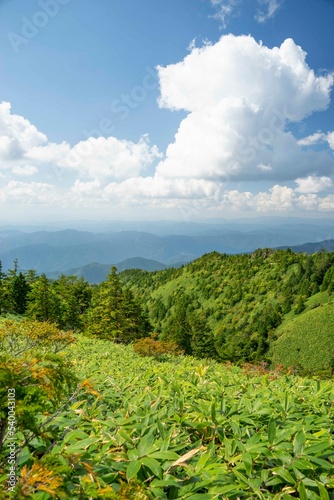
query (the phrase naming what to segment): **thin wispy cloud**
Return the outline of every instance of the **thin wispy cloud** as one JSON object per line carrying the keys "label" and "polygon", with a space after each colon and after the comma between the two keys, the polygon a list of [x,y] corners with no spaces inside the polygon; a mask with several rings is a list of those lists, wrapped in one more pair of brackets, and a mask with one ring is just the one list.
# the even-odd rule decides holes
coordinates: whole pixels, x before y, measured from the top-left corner
{"label": "thin wispy cloud", "polygon": [[256,20],[260,23],[264,23],[270,19],[274,17],[278,10],[281,6],[283,2],[283,0],[260,0],[258,1],[259,5],[258,11],[255,17]]}
{"label": "thin wispy cloud", "polygon": [[[245,0],[210,0],[212,5],[216,10],[214,17],[220,21],[223,28],[226,28],[230,19],[241,15],[242,11],[239,7],[241,7]],[[253,0],[255,12],[254,18],[259,23],[264,23],[275,16],[284,1],[285,0]]]}
{"label": "thin wispy cloud", "polygon": [[223,28],[226,28],[228,23],[229,18],[236,13],[236,8],[240,5],[241,0],[211,0],[211,4],[214,6],[217,11],[213,17],[219,20]]}

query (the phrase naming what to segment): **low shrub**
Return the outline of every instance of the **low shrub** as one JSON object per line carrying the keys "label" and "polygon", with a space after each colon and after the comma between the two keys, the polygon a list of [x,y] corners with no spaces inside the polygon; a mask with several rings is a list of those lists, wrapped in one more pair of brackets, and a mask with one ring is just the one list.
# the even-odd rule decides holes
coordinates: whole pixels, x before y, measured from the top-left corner
{"label": "low shrub", "polygon": [[164,355],[177,355],[182,354],[179,345],[172,341],[160,341],[153,337],[148,337],[139,340],[134,343],[133,347],[135,352],[139,355],[145,357],[153,357],[157,359]]}

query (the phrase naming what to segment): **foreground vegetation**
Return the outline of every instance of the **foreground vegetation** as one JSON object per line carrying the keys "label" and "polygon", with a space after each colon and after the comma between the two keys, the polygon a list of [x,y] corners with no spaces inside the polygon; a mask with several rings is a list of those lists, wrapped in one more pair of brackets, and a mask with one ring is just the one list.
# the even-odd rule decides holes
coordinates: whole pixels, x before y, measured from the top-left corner
{"label": "foreground vegetation", "polygon": [[[45,394],[45,408],[37,407],[34,412],[35,425],[28,430],[25,419],[19,419],[18,444],[19,451],[17,467],[20,471],[19,480],[14,497],[47,500],[53,498],[87,499],[92,498],[129,499],[256,499],[312,499],[330,500],[334,493],[332,422],[334,400],[332,380],[322,381],[277,374],[247,365],[243,368],[181,356],[165,357],[160,361],[136,356],[132,347],[80,336],[60,353],[58,348],[65,339],[56,336],[48,347],[77,378],[77,387],[73,388],[73,381],[66,386],[66,377],[58,379],[58,384],[63,384],[63,399],[58,411],[53,408]],[[40,352],[39,360],[45,352],[45,338],[42,327],[39,344],[29,345],[34,357]],[[6,480],[6,446],[2,451],[2,485]],[[10,337],[13,325],[2,333],[2,347]],[[27,393],[18,392],[18,408],[23,408]],[[30,391],[41,384],[31,382]],[[26,329],[21,338],[32,336]],[[15,357],[18,364],[23,353],[19,353]],[[51,372],[45,372],[45,376],[52,380]],[[0,406],[4,411],[3,392]]]}
{"label": "foreground vegetation", "polygon": [[[0,270],[0,482],[3,487],[0,498],[63,499],[84,499],[105,498],[126,500],[175,499],[271,499],[332,500],[334,496],[333,424],[334,410],[333,372],[334,364],[334,253],[321,253],[310,256],[284,251],[259,250],[250,255],[228,256],[215,253],[203,257],[183,268],[150,273],[136,270],[119,274],[113,267],[105,282],[96,287],[77,277],[62,276],[52,281],[31,271],[19,273],[17,261],[7,275]],[[17,483],[8,491],[8,465],[15,463]]]}

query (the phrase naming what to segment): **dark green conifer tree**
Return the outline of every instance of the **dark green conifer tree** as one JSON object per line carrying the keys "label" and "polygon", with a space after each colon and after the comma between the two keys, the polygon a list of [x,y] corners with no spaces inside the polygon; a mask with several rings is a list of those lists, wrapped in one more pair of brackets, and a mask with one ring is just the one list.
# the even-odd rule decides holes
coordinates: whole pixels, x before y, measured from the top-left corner
{"label": "dark green conifer tree", "polygon": [[94,335],[119,343],[129,343],[139,338],[141,338],[149,334],[150,326],[139,305],[135,300],[132,293],[128,290],[123,290],[117,271],[116,267],[112,267],[111,271],[108,275],[106,280],[98,287],[93,295],[91,305],[87,313],[87,332]]}
{"label": "dark green conifer tree", "polygon": [[210,358],[214,359],[217,358],[217,352],[214,344],[215,340],[212,332],[208,324],[205,312],[201,310],[201,312],[192,314],[190,320],[191,328],[192,332],[191,341],[191,347],[193,356],[200,358]]}
{"label": "dark green conifer tree", "polygon": [[171,340],[177,343],[181,348],[185,354],[192,354],[192,348],[191,344],[192,334],[192,328],[187,315],[187,310],[189,303],[189,298],[185,295],[178,298],[174,313],[172,316],[166,329],[166,332],[163,339]]}
{"label": "dark green conifer tree", "polygon": [[31,286],[31,289],[28,295],[28,300],[29,302],[27,310],[28,316],[39,321],[49,321],[55,323],[59,326],[62,326],[62,313],[61,300],[51,285],[45,274],[41,274]]}
{"label": "dark green conifer tree", "polygon": [[83,327],[83,316],[90,303],[92,291],[87,281],[82,278],[79,278],[75,276],[69,276],[62,274],[56,281],[52,283],[52,288],[60,301],[61,305],[60,309],[61,315],[58,320],[58,323],[61,328],[68,330],[76,329],[81,330]]}
{"label": "dark green conifer tree", "polygon": [[25,276],[21,272],[14,276],[11,283],[11,300],[14,313],[22,315],[26,312],[28,300],[28,294],[30,290],[30,287],[26,280]]}
{"label": "dark green conifer tree", "polygon": [[6,299],[5,292],[5,281],[6,275],[7,274],[3,273],[2,267],[2,263],[0,260],[0,315],[4,313],[5,309],[5,301],[6,303],[5,297]]}

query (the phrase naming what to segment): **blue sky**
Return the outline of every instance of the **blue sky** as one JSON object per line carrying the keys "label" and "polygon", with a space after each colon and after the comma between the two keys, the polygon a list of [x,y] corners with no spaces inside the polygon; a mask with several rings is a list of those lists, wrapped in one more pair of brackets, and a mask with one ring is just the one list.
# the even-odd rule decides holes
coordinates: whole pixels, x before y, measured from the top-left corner
{"label": "blue sky", "polygon": [[0,0],[0,202],[3,221],[19,217],[119,218],[185,218],[256,216],[263,213],[319,217],[332,216],[334,209],[333,179],[334,113],[332,92],[334,64],[333,43],[334,1],[325,0],[100,0]]}

